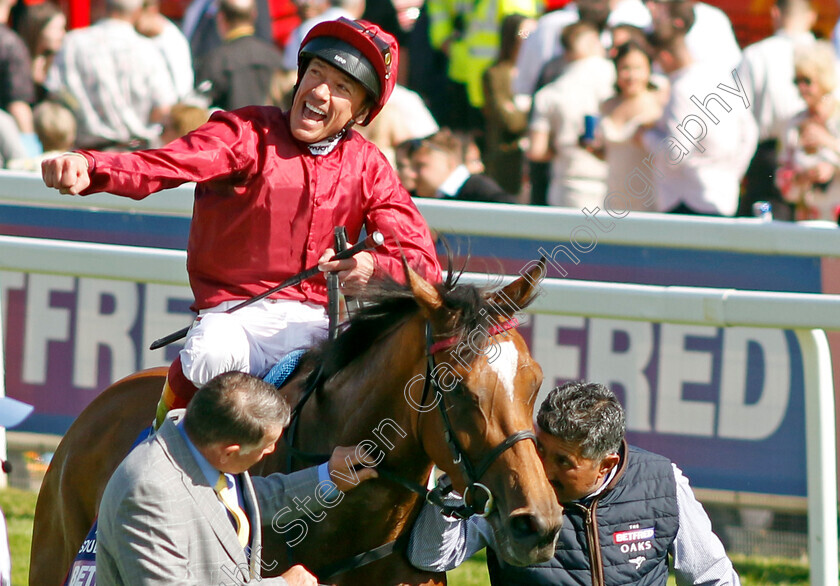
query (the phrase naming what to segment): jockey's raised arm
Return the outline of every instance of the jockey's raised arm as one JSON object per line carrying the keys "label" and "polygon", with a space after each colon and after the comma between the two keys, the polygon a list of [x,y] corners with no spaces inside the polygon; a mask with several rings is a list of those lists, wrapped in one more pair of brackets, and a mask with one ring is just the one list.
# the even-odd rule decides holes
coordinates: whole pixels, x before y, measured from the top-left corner
{"label": "jockey's raised arm", "polygon": [[[172,363],[158,411],[158,422],[170,407],[185,405],[198,387],[224,371],[237,370],[263,376],[285,353],[325,337],[327,290],[323,275],[292,286],[232,314],[225,311],[243,300],[254,297],[307,268],[320,264],[322,270],[337,271],[346,291],[353,293],[379,274],[402,280],[401,254],[405,256],[414,269],[431,281],[440,281],[440,269],[429,229],[382,153],[351,127],[372,121],[389,98],[396,81],[400,54],[394,37],[368,22],[343,19],[317,24],[305,38],[298,56],[298,78],[291,108],[286,112],[272,106],[252,106],[229,112],[215,112],[206,124],[161,148],[130,153],[75,152],[43,162],[44,183],[70,195],[106,192],[135,199],[188,182],[196,182],[195,202],[189,237],[187,265],[197,316],[178,358]],[[358,240],[363,229],[383,232],[385,245],[350,259],[329,263],[335,225],[345,225],[350,243]]]}

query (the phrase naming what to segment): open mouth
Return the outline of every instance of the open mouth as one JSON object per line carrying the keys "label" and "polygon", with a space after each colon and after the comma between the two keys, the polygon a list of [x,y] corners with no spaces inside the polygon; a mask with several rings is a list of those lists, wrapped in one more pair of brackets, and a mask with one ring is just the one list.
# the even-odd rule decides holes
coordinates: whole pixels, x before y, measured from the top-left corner
{"label": "open mouth", "polygon": [[325,111],[319,108],[313,106],[305,102],[303,110],[303,117],[306,119],[318,122],[321,122],[325,120],[327,115]]}

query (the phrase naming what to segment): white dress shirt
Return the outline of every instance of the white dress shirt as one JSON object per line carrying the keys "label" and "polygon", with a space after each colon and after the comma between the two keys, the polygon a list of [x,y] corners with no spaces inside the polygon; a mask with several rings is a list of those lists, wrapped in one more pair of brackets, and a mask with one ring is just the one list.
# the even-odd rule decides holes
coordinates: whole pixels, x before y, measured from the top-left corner
{"label": "white dress shirt", "polygon": [[137,33],[131,23],[123,20],[106,18],[89,27],[68,32],[51,68],[48,73],[45,85],[49,91],[68,96],[79,124],[77,139],[77,145],[83,148],[97,146],[106,141],[121,143],[137,138],[155,141],[159,135],[159,126],[151,122],[150,115],[157,108],[172,106],[177,100],[177,95],[166,65],[161,54],[151,40]]}
{"label": "white dress shirt", "polygon": [[[644,134],[644,148],[653,154],[654,167],[660,171],[654,175],[658,193],[658,211],[669,211],[683,203],[696,212],[732,216],[737,211],[741,180],[756,148],[758,131],[754,118],[741,98],[718,88],[719,83],[735,89],[736,84],[731,73],[727,75],[709,63],[694,63],[671,74],[671,95],[662,117],[656,127]],[[690,98],[703,103],[710,94],[715,94],[731,109],[727,112],[723,105],[715,101],[707,103],[708,111],[720,121],[716,125]],[[699,137],[699,124],[704,124],[708,134],[699,141],[700,147],[695,146],[677,128],[684,123],[690,132]],[[678,162],[668,162],[668,151],[662,150],[663,141],[675,139],[673,160]],[[689,122],[689,116],[695,116],[701,122]],[[683,152],[682,158],[677,157],[676,152]]]}
{"label": "white dress shirt", "polygon": [[741,51],[734,34],[731,23],[727,15],[719,8],[700,2],[696,2],[694,9],[695,22],[686,35],[686,43],[695,61],[699,63],[706,63],[714,65],[722,74],[727,75],[738,65],[741,59]]}

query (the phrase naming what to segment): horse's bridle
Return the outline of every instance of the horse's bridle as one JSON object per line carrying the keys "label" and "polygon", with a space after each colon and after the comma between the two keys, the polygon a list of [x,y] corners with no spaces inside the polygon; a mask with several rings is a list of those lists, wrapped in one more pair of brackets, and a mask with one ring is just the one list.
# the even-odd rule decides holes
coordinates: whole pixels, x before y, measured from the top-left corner
{"label": "horse's bridle", "polygon": [[[457,465],[466,483],[466,487],[463,495],[464,505],[457,507],[444,507],[444,512],[448,515],[464,519],[474,515],[486,517],[494,510],[495,500],[489,488],[480,482],[484,474],[500,455],[522,440],[530,439],[536,443],[536,437],[533,430],[520,430],[510,435],[483,457],[476,466],[472,463],[459,441],[450,420],[445,401],[445,391],[434,376],[436,367],[435,354],[455,344],[455,338],[434,342],[430,323],[426,321],[426,372],[421,405],[425,405],[430,389],[434,388],[439,397],[437,404],[443,423],[445,438],[453,458],[453,463]],[[491,336],[503,333],[519,325],[515,318],[495,325],[489,331]],[[426,499],[440,506],[443,500],[442,496],[452,487],[440,487],[427,493]],[[477,511],[474,495],[476,490],[483,491],[485,497],[484,504]]]}
{"label": "horse's bridle", "polygon": [[[439,397],[437,403],[443,423],[445,438],[453,457],[453,462],[458,466],[467,485],[463,495],[463,504],[454,505],[443,498],[452,490],[451,484],[438,483],[434,489],[429,490],[415,482],[405,479],[385,468],[377,467],[379,477],[395,482],[420,495],[430,502],[440,507],[444,515],[465,519],[475,515],[486,517],[494,510],[495,500],[489,488],[480,482],[484,474],[500,455],[520,441],[528,439],[536,441],[534,430],[521,430],[512,434],[486,454],[477,465],[473,465],[456,436],[444,400],[446,391],[433,375],[436,368],[435,353],[454,346],[458,339],[454,338],[434,342],[431,324],[427,321],[425,326],[426,346],[426,371],[421,405],[425,405],[430,390],[434,388]],[[382,559],[407,546],[410,532],[405,532],[395,540],[368,551],[338,561],[316,570],[317,577],[323,581],[337,575]],[[284,435],[288,452],[287,467],[291,472],[291,459],[296,458],[304,461],[321,463],[329,460],[330,455],[306,453],[294,447],[298,417],[304,405],[314,390],[314,386],[306,391],[292,411],[290,426]],[[518,326],[518,321],[514,318],[495,325],[488,330],[491,336],[503,333]],[[484,503],[477,512],[474,499],[469,499],[478,489],[485,494]]]}

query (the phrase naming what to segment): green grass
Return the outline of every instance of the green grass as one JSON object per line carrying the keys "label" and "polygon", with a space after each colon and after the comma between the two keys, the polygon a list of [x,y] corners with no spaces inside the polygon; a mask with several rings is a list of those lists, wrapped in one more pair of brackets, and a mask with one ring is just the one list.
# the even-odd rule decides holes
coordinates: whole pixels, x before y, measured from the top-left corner
{"label": "green grass", "polygon": [[475,555],[453,571],[449,572],[447,578],[448,586],[485,586],[489,584],[489,580],[486,565],[486,555],[484,550]]}
{"label": "green grass", "polygon": [[[732,555],[733,563],[741,578],[742,586],[805,586],[809,584],[809,571],[807,563],[799,561],[786,559],[754,558],[738,555]],[[486,557],[483,550],[468,560],[458,568],[448,574],[448,586],[489,586],[489,580],[486,568]],[[676,585],[672,575],[667,582],[669,586]]]}
{"label": "green grass", "polygon": [[734,566],[742,578],[742,585],[747,586],[768,585],[783,586],[804,585],[809,584],[809,569],[806,562],[787,559],[763,558],[757,558],[740,555],[733,555],[732,558]]}
{"label": "green grass", "polygon": [[12,488],[0,490],[0,507],[5,515],[9,537],[12,565],[12,586],[25,586],[28,582],[29,558],[32,536],[32,529],[37,493]]}
{"label": "green grass", "polygon": [[[24,586],[28,583],[29,557],[32,535],[32,526],[37,495],[33,492],[14,489],[2,489],[0,493],[0,507],[5,515],[8,528],[12,561],[12,586]],[[760,558],[732,555],[733,562],[740,575],[743,586],[805,586],[809,584],[808,563],[794,560]],[[483,550],[448,575],[449,586],[489,586],[489,581],[486,568],[486,556]],[[672,577],[668,585],[675,584]]]}

